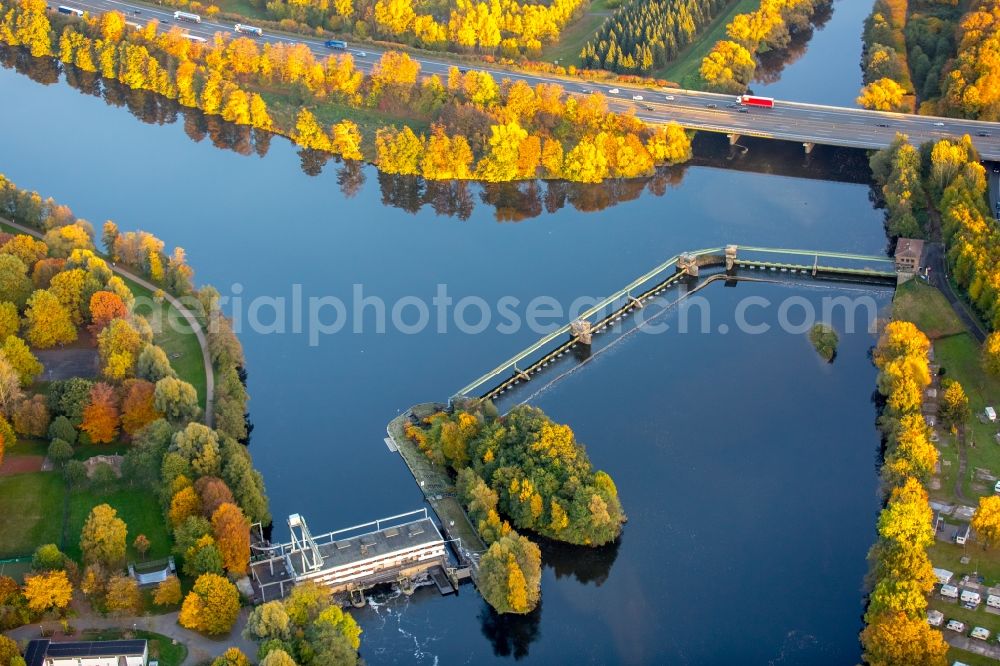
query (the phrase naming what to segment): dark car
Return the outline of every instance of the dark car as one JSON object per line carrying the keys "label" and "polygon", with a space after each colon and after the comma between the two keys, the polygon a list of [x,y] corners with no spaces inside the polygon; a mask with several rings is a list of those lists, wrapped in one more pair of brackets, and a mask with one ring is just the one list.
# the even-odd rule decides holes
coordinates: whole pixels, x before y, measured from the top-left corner
{"label": "dark car", "polygon": [[977,136],[982,137],[990,137],[991,135],[989,132],[985,131],[981,131],[977,133]]}
{"label": "dark car", "polygon": [[653,111],[656,109],[651,105],[647,104],[643,104],[645,105],[642,105],[642,108],[648,111]]}
{"label": "dark car", "polygon": [[887,123],[877,123],[876,125],[877,127],[888,128],[890,125]]}
{"label": "dark car", "polygon": [[708,103],[707,105],[706,103],[706,108],[713,109],[714,109],[718,108],[716,103]]}
{"label": "dark car", "polygon": [[459,68],[458,70],[460,74],[466,74],[468,71],[468,69],[464,68]]}
{"label": "dark car", "polygon": [[740,107],[738,110],[739,113],[749,113],[749,109],[745,107]]}

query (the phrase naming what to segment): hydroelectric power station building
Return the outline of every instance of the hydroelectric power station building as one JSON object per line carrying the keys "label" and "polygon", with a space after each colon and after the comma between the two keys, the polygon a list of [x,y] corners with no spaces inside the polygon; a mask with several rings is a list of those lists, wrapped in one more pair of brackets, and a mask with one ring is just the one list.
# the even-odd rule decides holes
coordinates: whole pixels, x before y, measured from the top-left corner
{"label": "hydroelectric power station building", "polygon": [[439,568],[443,574],[450,567],[445,541],[425,508],[316,536],[311,534],[304,518],[299,514],[291,514],[288,519],[291,541],[279,544],[254,544],[250,575],[262,602],[283,598],[295,584],[311,581],[330,587],[336,593],[348,593],[356,603],[361,591],[383,583],[398,583],[405,592],[426,580]]}

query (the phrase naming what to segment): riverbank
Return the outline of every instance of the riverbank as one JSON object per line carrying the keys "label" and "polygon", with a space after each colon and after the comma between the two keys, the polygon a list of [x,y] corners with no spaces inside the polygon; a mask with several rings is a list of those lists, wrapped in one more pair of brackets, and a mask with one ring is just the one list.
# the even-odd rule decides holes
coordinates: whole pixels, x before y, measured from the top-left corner
{"label": "riverbank", "polygon": [[[166,254],[163,241],[146,232],[121,232],[111,220],[104,223],[100,238],[107,254],[96,253],[94,227],[67,207],[0,176],[0,197],[9,220],[2,220],[3,272],[9,277],[3,304],[8,324],[4,342],[5,400],[0,415],[0,458],[11,456],[0,477],[0,554],[19,556],[5,583],[7,613],[2,627],[28,633],[55,618],[62,625],[72,616],[74,629],[126,630],[129,621],[176,636],[172,623],[210,635],[230,635],[240,612],[240,592],[234,582],[246,577],[251,524],[270,525],[270,516],[262,479],[244,445],[248,443],[242,349],[229,321],[216,309],[218,294],[212,287],[196,288],[182,248]],[[145,564],[164,578],[144,590],[135,571]],[[161,644],[163,663],[177,665],[184,657],[183,649]],[[214,373],[226,378],[217,403],[214,392]],[[200,381],[204,403],[187,376]]]}
{"label": "riverbank", "polygon": [[[489,72],[449,70],[446,83],[440,75],[421,76],[421,64],[404,53],[387,51],[367,75],[356,68],[352,54],[317,59],[305,45],[267,44],[262,50],[255,41],[240,37],[238,54],[224,42],[210,43],[203,38],[191,45],[178,31],[159,33],[155,21],[138,31],[124,27],[112,39],[123,47],[111,60],[99,60],[97,50],[104,37],[94,25],[58,14],[46,13],[40,4],[7,2],[13,22],[5,41],[11,46],[25,46],[35,58],[57,54],[63,62],[134,88],[152,91],[235,124],[286,136],[321,163],[330,156],[371,162],[389,174],[420,175],[429,180],[480,180],[500,182],[545,178],[585,182],[650,175],[658,165],[683,163],[691,157],[690,136],[673,121],[652,127],[630,115],[610,111],[602,96],[588,96],[580,107],[569,103],[562,88],[540,83],[533,88],[522,80],[501,88]],[[125,53],[142,54],[142,72],[137,72]],[[345,106],[361,123],[345,118]],[[40,25],[37,35],[23,26]],[[370,113],[381,121],[369,122]]]}
{"label": "riverbank", "polygon": [[[956,543],[955,536],[967,527],[978,498],[994,494],[994,486],[1000,475],[1000,447],[997,442],[998,427],[982,416],[986,407],[1000,404],[1000,380],[986,374],[980,361],[981,347],[965,327],[943,295],[935,288],[916,280],[901,286],[894,301],[893,318],[913,323],[926,332],[932,343],[934,363],[941,367],[942,376],[960,383],[969,399],[970,418],[954,433],[937,423],[933,424],[931,438],[939,452],[939,464],[926,485],[936,519],[935,540],[928,550],[933,566],[953,572],[952,585],[981,593],[983,602],[972,609],[964,608],[955,600],[942,596],[938,585],[930,596],[929,609],[943,612],[945,619],[957,619],[967,624],[964,632],[944,631],[945,638],[952,646],[948,659],[976,665],[997,663],[993,658],[970,652],[967,647],[981,652],[987,645],[966,637],[972,626],[985,627],[994,636],[1000,635],[1000,614],[985,604],[987,594],[1000,594],[1000,552],[995,548],[987,549],[972,539],[963,544]],[[937,420],[937,400],[932,400],[927,414]]]}
{"label": "riverbank", "polygon": [[660,70],[658,74],[664,78],[677,83],[680,88],[699,89],[705,84],[699,73],[703,60],[719,41],[724,39],[729,24],[737,14],[752,12],[760,6],[760,0],[736,0],[728,9],[717,17],[713,21],[697,40],[685,48],[679,55],[677,59]]}

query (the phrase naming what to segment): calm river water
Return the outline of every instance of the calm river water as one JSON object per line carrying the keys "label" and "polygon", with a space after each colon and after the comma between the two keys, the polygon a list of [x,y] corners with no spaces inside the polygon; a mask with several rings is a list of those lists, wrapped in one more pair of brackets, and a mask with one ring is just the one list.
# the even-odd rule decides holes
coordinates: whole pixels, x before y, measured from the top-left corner
{"label": "calm river water", "polygon": [[[317,533],[420,507],[422,498],[404,464],[382,444],[385,422],[411,403],[444,398],[540,335],[526,326],[499,330],[495,306],[503,296],[515,298],[522,317],[530,300],[543,296],[565,305],[578,296],[603,296],[677,252],[731,243],[881,253],[885,245],[881,213],[870,204],[863,155],[819,149],[808,164],[797,146],[751,143],[751,154],[730,163],[720,142],[700,138],[696,162],[649,181],[587,188],[534,184],[485,190],[476,185],[433,187],[380,177],[373,168],[322,167],[276,138],[264,158],[216,148],[212,141],[248,150],[244,138],[196,119],[147,124],[32,67],[40,84],[11,69],[0,69],[0,169],[20,185],[54,197],[97,224],[110,217],[124,229],[143,228],[186,250],[198,277],[232,298],[248,360],[255,463],[265,474],[279,538],[286,536],[285,515],[300,511]],[[844,336],[835,364],[820,363],[805,338],[774,331],[763,335],[721,334],[638,336],[539,396],[535,403],[575,428],[596,463],[614,476],[630,519],[619,545],[598,551],[546,546],[542,607],[528,618],[496,618],[469,587],[458,598],[439,598],[423,590],[410,599],[382,599],[357,614],[364,630],[362,654],[369,663],[481,663],[523,658],[533,663],[852,663],[857,660],[865,555],[874,533],[877,446],[867,332]],[[406,297],[430,301],[443,288],[453,300],[476,296],[495,309],[483,332],[459,331],[452,312],[418,332],[379,327],[378,305],[360,306],[360,297],[382,298],[389,312]],[[275,311],[260,298],[292,300],[294,295],[342,299],[349,320],[342,331],[310,341],[308,321],[298,331],[290,303],[280,326],[248,326],[251,315],[272,324]],[[790,285],[742,285],[707,292],[714,317],[729,317],[741,296],[822,298],[842,291]],[[141,95],[109,95],[151,121],[174,116]],[[836,33],[853,45],[861,29],[853,1],[840,0],[817,41],[850,11],[855,28]],[[405,324],[415,323],[417,305],[403,309]],[[808,55],[784,70],[799,77]],[[465,321],[479,322],[479,309],[467,308]],[[884,305],[887,292],[864,292]],[[859,78],[853,62],[843,75]]]}
{"label": "calm river water", "polygon": [[815,20],[816,28],[810,32],[794,37],[789,52],[778,52],[772,57],[765,57],[757,72],[757,80],[751,86],[755,93],[795,101],[851,107],[857,106],[855,101],[863,84],[860,66],[862,47],[861,38],[864,20],[872,9],[872,2],[860,0],[834,0],[830,11],[822,10]]}

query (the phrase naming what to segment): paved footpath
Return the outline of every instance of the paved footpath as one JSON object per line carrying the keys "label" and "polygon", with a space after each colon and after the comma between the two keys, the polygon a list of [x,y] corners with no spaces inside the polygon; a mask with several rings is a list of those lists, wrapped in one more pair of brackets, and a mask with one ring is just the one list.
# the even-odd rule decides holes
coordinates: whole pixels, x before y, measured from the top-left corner
{"label": "paved footpath", "polygon": [[[70,624],[78,630],[74,636],[64,637],[59,633],[50,640],[61,641],[86,640],[82,633],[85,629],[101,629],[116,628],[126,630],[133,628],[161,634],[188,646],[188,655],[183,664],[187,666],[193,666],[213,659],[232,646],[240,648],[248,657],[255,658],[257,647],[254,643],[243,638],[240,634],[251,609],[243,608],[232,631],[228,635],[218,638],[208,637],[181,627],[177,622],[177,612],[162,615],[113,617],[104,617],[87,614],[70,620]],[[54,621],[48,621],[40,624],[31,624],[6,632],[7,636],[18,641],[26,641],[40,637],[40,626],[59,631],[59,623]]]}
{"label": "paved footpath", "polygon": [[[164,292],[166,300],[181,313],[197,337],[202,353],[206,379],[206,395],[205,422],[209,427],[213,427],[214,415],[214,370],[212,364],[207,340],[200,324],[194,314],[172,295]],[[111,268],[114,273],[132,280],[154,293],[162,288],[127,270],[112,264]],[[4,218],[0,218],[3,223],[24,233],[39,238],[43,238],[43,234],[36,230]]]}

